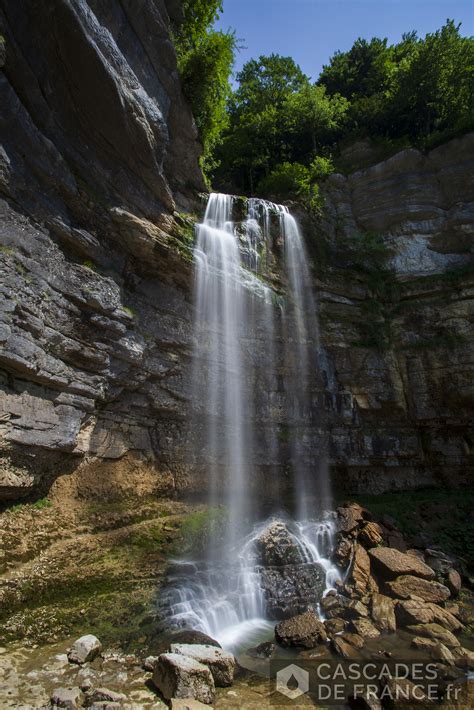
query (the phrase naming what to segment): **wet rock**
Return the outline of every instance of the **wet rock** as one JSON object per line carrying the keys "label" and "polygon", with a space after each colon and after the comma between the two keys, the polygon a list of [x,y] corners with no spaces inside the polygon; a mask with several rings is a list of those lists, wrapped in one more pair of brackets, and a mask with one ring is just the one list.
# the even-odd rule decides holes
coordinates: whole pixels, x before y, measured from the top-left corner
{"label": "wet rock", "polygon": [[454,569],[452,567],[447,574],[446,581],[446,585],[450,591],[453,596],[458,596],[461,590],[462,582],[460,574]]}
{"label": "wet rock", "polygon": [[220,687],[224,687],[232,685],[236,663],[233,654],[224,650],[211,646],[192,644],[172,644],[171,649],[171,653],[178,654],[189,657],[208,667],[212,674],[216,686]]}
{"label": "wet rock", "polygon": [[84,697],[80,689],[76,687],[70,688],[61,687],[54,691],[51,697],[51,708],[64,708],[68,710],[74,710],[81,707],[83,702]]}
{"label": "wet rock", "polygon": [[334,552],[333,557],[334,561],[339,567],[343,568],[347,567],[352,557],[354,546],[354,542],[346,538],[341,538],[338,543]]}
{"label": "wet rock", "polygon": [[349,579],[349,581],[359,593],[363,594],[369,589],[374,591],[378,591],[375,581],[371,576],[371,564],[369,555],[363,546],[359,544],[356,544]]}
{"label": "wet rock", "polygon": [[430,567],[413,556],[388,547],[378,547],[369,550],[369,555],[377,574],[384,580],[390,580],[402,575],[411,575],[430,580],[435,578],[435,573]]}
{"label": "wet rock", "polygon": [[362,545],[369,549],[376,546],[380,545],[384,539],[383,535],[383,531],[380,525],[374,522],[367,522],[364,526],[360,532],[358,538]]}
{"label": "wet rock", "polygon": [[358,633],[347,632],[342,634],[339,638],[353,646],[355,648],[359,649],[363,648],[365,642],[363,636]]}
{"label": "wet rock", "polygon": [[210,669],[192,658],[175,653],[166,653],[160,655],[153,674],[153,682],[165,699],[178,698],[193,698],[207,704],[212,704],[215,694],[215,685]]}
{"label": "wet rock", "polygon": [[360,658],[360,655],[355,647],[347,641],[340,636],[335,636],[331,641],[331,645],[335,653],[338,655],[348,659],[356,659]]}
{"label": "wet rock", "polygon": [[424,602],[420,599],[414,598],[406,601],[399,601],[396,605],[395,610],[397,622],[400,626],[404,626],[416,624],[421,624],[438,623],[445,627],[451,631],[460,631],[463,627],[462,623],[446,610],[436,604]]}
{"label": "wet rock", "polygon": [[446,663],[449,665],[454,665],[455,661],[453,653],[442,643],[431,638],[423,637],[415,637],[412,641],[412,645],[413,647],[426,652],[430,658]]}
{"label": "wet rock", "polygon": [[296,540],[282,521],[276,521],[268,525],[255,542],[258,563],[265,567],[289,565],[295,565],[305,562],[301,549]]}
{"label": "wet rock", "polygon": [[392,632],[396,630],[395,604],[392,599],[384,595],[376,593],[371,597],[371,615],[376,627],[382,631],[388,631]]}
{"label": "wet rock", "polygon": [[102,645],[98,638],[91,634],[83,636],[76,640],[67,655],[69,662],[78,664],[82,664],[91,661],[101,653],[102,649]]}
{"label": "wet rock", "polygon": [[276,640],[280,645],[289,647],[294,646],[299,647],[312,648],[319,643],[326,641],[327,637],[326,631],[323,623],[312,609],[308,611],[281,622],[275,628],[275,636]]}
{"label": "wet rock", "polygon": [[360,600],[355,599],[347,601],[348,602],[341,611],[341,617],[347,620],[351,620],[368,617],[369,613],[367,608]]}
{"label": "wet rock", "polygon": [[450,590],[445,586],[435,581],[430,581],[410,575],[402,575],[394,580],[386,583],[385,590],[392,596],[396,598],[407,599],[414,595],[428,602],[438,603],[446,601],[450,596]]}
{"label": "wet rock", "polygon": [[328,619],[323,622],[327,632],[330,636],[337,634],[342,633],[345,629],[348,623],[344,620],[336,617],[337,618]]}
{"label": "wet rock", "polygon": [[349,503],[336,509],[337,519],[337,526],[338,530],[344,533],[348,533],[356,529],[366,516],[371,516],[366,510],[356,503]]}
{"label": "wet rock", "polygon": [[325,572],[321,565],[314,563],[290,565],[266,568],[260,570],[260,580],[265,596],[266,612],[269,617],[275,619],[283,619],[296,614],[304,612],[308,607],[317,603],[321,599],[325,585]]}
{"label": "wet rock", "polygon": [[276,646],[273,642],[263,642],[254,647],[251,648],[246,651],[246,654],[254,658],[270,658],[273,654],[275,650]]}
{"label": "wet rock", "polygon": [[375,626],[369,619],[359,619],[351,622],[352,627],[354,628],[357,634],[364,638],[368,638],[375,639],[380,637],[380,632]]}
{"label": "wet rock", "polygon": [[411,625],[406,628],[414,635],[424,637],[438,641],[450,648],[455,648],[461,646],[460,641],[456,638],[452,632],[436,623],[429,623],[425,624]]}

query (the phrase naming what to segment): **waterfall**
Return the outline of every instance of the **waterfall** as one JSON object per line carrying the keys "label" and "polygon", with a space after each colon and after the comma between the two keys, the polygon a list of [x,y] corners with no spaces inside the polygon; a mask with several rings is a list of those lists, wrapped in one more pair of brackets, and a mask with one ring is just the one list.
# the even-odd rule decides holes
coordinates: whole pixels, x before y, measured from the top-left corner
{"label": "waterfall", "polygon": [[[202,224],[197,225],[195,246],[194,343],[192,374],[193,415],[189,434],[196,464],[205,469],[208,477],[209,504],[223,511],[223,528],[213,532],[207,543],[207,559],[175,563],[162,603],[172,624],[196,628],[231,646],[269,627],[269,618],[305,604],[318,604],[316,587],[324,576],[319,595],[333,586],[338,573],[329,561],[333,532],[332,521],[323,514],[328,501],[327,477],[324,466],[313,467],[315,440],[322,426],[313,390],[319,382],[317,355],[318,340],[316,307],[306,251],[298,225],[286,207],[252,197],[243,211],[241,198],[211,193]],[[294,583],[289,599],[280,600],[278,568],[274,570],[257,551],[268,534],[283,535],[299,560],[296,577],[303,575],[305,584]],[[297,504],[286,505],[289,475]],[[314,595],[301,599],[301,590],[311,588],[310,578],[315,581]],[[324,461],[324,450],[317,451],[318,461]],[[277,271],[286,282],[277,286]],[[240,213],[240,220],[233,220],[234,213]]]}

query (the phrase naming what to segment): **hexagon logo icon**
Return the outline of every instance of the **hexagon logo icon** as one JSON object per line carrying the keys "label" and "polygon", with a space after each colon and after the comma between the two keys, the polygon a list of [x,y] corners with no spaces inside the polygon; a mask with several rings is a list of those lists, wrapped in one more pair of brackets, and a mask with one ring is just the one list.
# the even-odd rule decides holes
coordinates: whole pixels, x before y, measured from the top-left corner
{"label": "hexagon logo icon", "polygon": [[308,692],[309,688],[309,672],[294,664],[290,664],[276,673],[276,690],[290,699],[295,699]]}

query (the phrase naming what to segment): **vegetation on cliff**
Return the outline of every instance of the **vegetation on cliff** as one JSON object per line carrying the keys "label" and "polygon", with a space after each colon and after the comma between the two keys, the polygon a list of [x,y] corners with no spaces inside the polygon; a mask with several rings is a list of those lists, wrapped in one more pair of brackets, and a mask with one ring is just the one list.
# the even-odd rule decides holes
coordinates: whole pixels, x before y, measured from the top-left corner
{"label": "vegetation on cliff", "polygon": [[[250,60],[237,75],[237,88],[232,92],[229,81],[236,45],[235,34],[213,31],[212,26],[222,9],[221,0],[201,0],[197,3],[184,2],[182,23],[176,28],[175,38],[184,93],[191,104],[204,148],[203,167],[216,186],[227,191],[276,196],[298,196],[317,207],[317,183],[327,175],[329,166],[344,167],[340,154],[346,144],[368,137],[377,144],[382,158],[406,146],[427,148],[473,127],[474,80],[472,70],[474,62],[474,40],[461,34],[460,26],[450,19],[438,30],[422,38],[414,31],[404,34],[400,42],[390,45],[386,38],[357,39],[349,51],[334,53],[316,81],[307,77],[292,58],[274,54]],[[323,160],[327,161],[321,174],[317,174]]]}

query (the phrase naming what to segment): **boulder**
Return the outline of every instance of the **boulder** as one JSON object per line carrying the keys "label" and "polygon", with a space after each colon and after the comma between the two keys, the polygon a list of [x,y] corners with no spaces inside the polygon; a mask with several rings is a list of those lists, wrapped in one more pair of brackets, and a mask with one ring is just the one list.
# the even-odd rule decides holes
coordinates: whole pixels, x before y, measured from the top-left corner
{"label": "boulder", "polygon": [[83,664],[91,661],[101,653],[102,649],[102,645],[98,638],[92,634],[88,634],[81,637],[75,641],[67,655],[69,662],[79,664]]}
{"label": "boulder", "polygon": [[275,644],[271,642],[262,642],[255,647],[249,648],[246,652],[246,654],[254,658],[260,658],[265,659],[270,658],[273,654],[276,648]]}
{"label": "boulder", "polygon": [[325,569],[317,563],[300,564],[271,567],[260,569],[260,583],[264,592],[267,617],[275,619],[284,619],[303,612],[309,607],[318,603],[323,595],[325,584]]}
{"label": "boulder", "polygon": [[255,541],[255,547],[257,555],[257,563],[265,567],[302,564],[305,560],[302,551],[295,538],[290,532],[285,524],[280,521],[275,521],[269,524]]}
{"label": "boulder", "polygon": [[153,682],[166,700],[173,698],[192,698],[211,705],[215,696],[215,686],[212,674],[208,667],[189,657],[176,653],[165,653],[160,655],[153,674]]}
{"label": "boulder", "polygon": [[446,601],[450,596],[450,590],[445,586],[435,581],[431,581],[410,575],[401,575],[394,580],[386,583],[385,588],[388,594],[396,598],[407,599],[414,595],[425,601],[430,602],[438,603]]}
{"label": "boulder", "polygon": [[335,562],[339,567],[344,568],[348,565],[352,557],[354,545],[354,541],[347,539],[349,538],[342,537],[339,541],[337,545],[333,554],[333,558]]}
{"label": "boulder", "polygon": [[323,623],[312,609],[304,613],[283,621],[278,624],[275,628],[275,636],[276,640],[280,645],[288,647],[294,646],[298,647],[313,648],[319,643],[325,642],[327,639],[326,631]]}
{"label": "boulder", "polygon": [[450,648],[461,647],[460,641],[456,638],[452,632],[435,623],[412,625],[406,627],[408,631],[417,636],[425,637],[440,642]]}
{"label": "boulder", "polygon": [[413,599],[398,602],[395,609],[397,622],[400,626],[404,626],[416,624],[423,624],[436,623],[440,624],[451,631],[460,631],[463,627],[462,623],[446,610],[435,604],[424,601],[418,598],[411,598]]}
{"label": "boulder", "polygon": [[363,648],[364,644],[364,639],[361,634],[355,633],[347,632],[338,637],[350,644],[355,648],[359,649]]}
{"label": "boulder", "polygon": [[74,710],[81,707],[84,699],[84,697],[80,689],[77,687],[70,688],[60,687],[55,690],[52,695],[50,700],[52,708],[64,708],[68,710]]}
{"label": "boulder", "polygon": [[461,590],[462,582],[460,574],[454,569],[452,567],[448,572],[446,578],[446,585],[450,591],[453,596],[458,596]]}
{"label": "boulder", "polygon": [[348,601],[344,606],[340,613],[343,619],[350,620],[368,617],[369,613],[367,608],[361,601],[356,599],[353,599]]}
{"label": "boulder", "polygon": [[369,550],[369,554],[371,561],[378,576],[383,580],[390,580],[402,575],[411,575],[429,580],[434,579],[435,575],[434,571],[427,565],[415,557],[388,547],[377,547]]}
{"label": "boulder", "polygon": [[395,604],[392,599],[384,595],[376,593],[371,597],[371,615],[376,627],[382,631],[388,631],[392,632],[396,630]]}
{"label": "boulder", "polygon": [[340,636],[335,636],[331,641],[331,645],[335,653],[338,655],[348,659],[359,659],[360,655],[355,647],[346,640]]}
{"label": "boulder", "polygon": [[380,632],[375,626],[369,619],[361,618],[362,619],[355,620],[351,622],[351,626],[355,629],[356,633],[365,639],[368,638],[375,639],[380,637]]}
{"label": "boulder", "polygon": [[349,577],[349,584],[352,584],[359,593],[364,594],[368,589],[372,589],[374,591],[378,591],[375,581],[371,577],[371,567],[370,558],[367,552],[363,546],[359,544],[356,544],[353,557],[351,569]]}
{"label": "boulder", "polygon": [[337,634],[342,633],[345,629],[347,625],[347,622],[340,618],[335,617],[335,618],[328,619],[323,622],[327,632],[330,636]]}
{"label": "boulder", "polygon": [[109,701],[95,701],[88,706],[89,710],[120,710],[124,706],[120,703]]}
{"label": "boulder", "polygon": [[235,668],[235,659],[232,653],[226,651],[212,646],[193,644],[171,644],[171,653],[177,653],[191,658],[208,667],[212,674],[216,686],[220,687],[224,687],[232,685]]}
{"label": "boulder", "polygon": [[361,530],[359,534],[358,539],[365,547],[369,549],[376,546],[381,545],[384,539],[383,530],[380,525],[374,522],[367,522]]}
{"label": "boulder", "polygon": [[364,517],[369,517],[370,513],[356,503],[350,503],[340,507],[336,510],[337,516],[337,526],[338,530],[344,533],[349,533],[356,529],[364,519]]}
{"label": "boulder", "polygon": [[419,650],[425,651],[433,660],[437,660],[450,665],[454,665],[455,661],[453,654],[444,644],[434,639],[425,637],[415,637],[412,641],[412,646]]}

